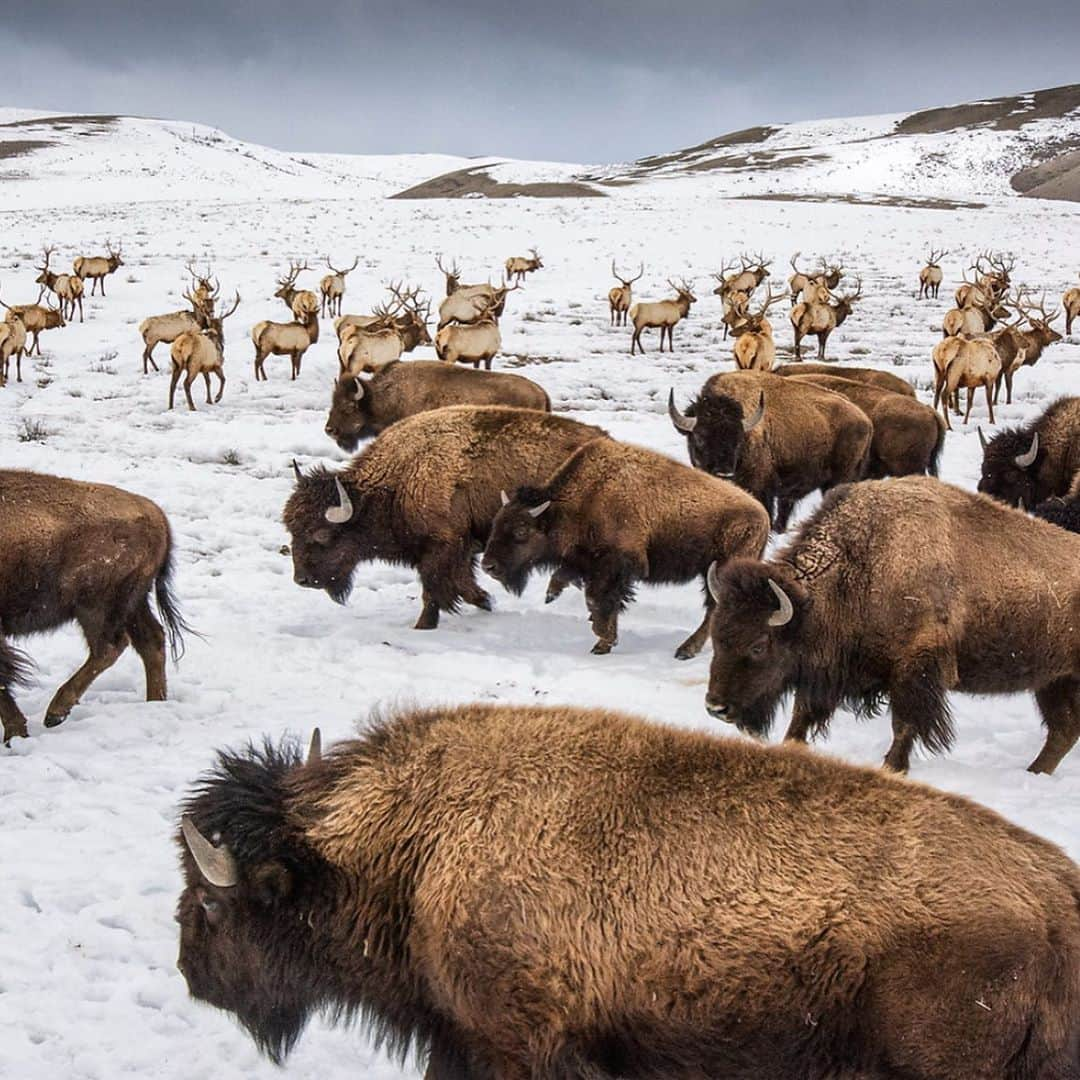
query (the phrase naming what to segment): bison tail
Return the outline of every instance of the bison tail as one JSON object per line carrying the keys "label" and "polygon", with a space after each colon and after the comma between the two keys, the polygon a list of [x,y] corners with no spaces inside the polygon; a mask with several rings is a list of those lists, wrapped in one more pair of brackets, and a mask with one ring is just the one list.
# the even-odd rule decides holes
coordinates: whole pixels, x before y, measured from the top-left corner
{"label": "bison tail", "polygon": [[154,581],[155,599],[159,614],[167,632],[171,658],[176,664],[184,653],[183,633],[192,633],[199,636],[183,618],[181,614],[172,590],[172,576],[174,568],[174,559],[171,532],[165,558]]}
{"label": "bison tail", "polygon": [[31,662],[26,655],[8,644],[0,637],[0,691],[8,690],[17,686],[27,686],[30,682]]}
{"label": "bison tail", "polygon": [[927,469],[929,475],[936,478],[939,476],[939,470],[940,456],[945,443],[946,429],[945,423],[941,416],[935,411],[935,417],[938,427],[938,435],[936,443],[931,454]]}

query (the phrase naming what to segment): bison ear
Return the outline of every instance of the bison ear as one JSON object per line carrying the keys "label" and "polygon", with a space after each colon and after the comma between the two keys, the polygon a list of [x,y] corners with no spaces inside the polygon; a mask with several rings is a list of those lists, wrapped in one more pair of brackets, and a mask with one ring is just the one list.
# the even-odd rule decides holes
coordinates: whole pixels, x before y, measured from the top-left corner
{"label": "bison ear", "polygon": [[287,898],[293,891],[293,875],[282,863],[275,861],[262,864],[255,869],[251,876],[251,887],[261,903],[269,906]]}

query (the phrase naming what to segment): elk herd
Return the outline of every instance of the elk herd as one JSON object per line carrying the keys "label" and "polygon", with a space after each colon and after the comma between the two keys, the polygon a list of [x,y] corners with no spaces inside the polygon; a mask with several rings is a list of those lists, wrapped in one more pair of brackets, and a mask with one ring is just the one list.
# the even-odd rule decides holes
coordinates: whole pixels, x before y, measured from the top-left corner
{"label": "elk herd", "polygon": [[[183,862],[180,966],[192,995],[234,1011],[275,1061],[285,1056],[313,1010],[370,1016],[427,1062],[427,1077],[648,1076],[1011,1078],[1054,1080],[1080,1076],[1080,873],[1062,854],[963,801],[898,781],[916,750],[943,754],[954,740],[948,695],[1033,693],[1047,734],[1029,770],[1052,774],[1080,737],[1080,398],[1061,398],[1029,424],[985,435],[978,493],[936,479],[951,416],[982,387],[990,425],[1003,384],[1010,404],[1016,374],[1062,338],[1045,296],[1014,280],[1015,258],[987,251],[966,270],[932,353],[933,404],[896,373],[827,360],[827,342],[864,301],[863,279],[837,262],[791,260],[787,287],[773,281],[763,253],[721,261],[714,290],[735,368],[711,373],[689,401],[667,390],[667,415],[684,448],[677,460],[561,413],[537,381],[491,368],[508,299],[545,266],[537,250],[506,260],[500,282],[464,283],[457,261],[434,260],[446,283],[432,334],[434,297],[397,280],[370,313],[344,313],[347,283],[360,258],[304,288],[308,262],[294,260],[266,293],[290,318],[257,320],[250,332],[257,383],[271,357],[288,357],[292,381],[331,318],[339,357],[324,434],[354,457],[338,468],[292,466],[294,482],[282,509],[294,584],[345,604],[363,565],[380,560],[416,570],[415,629],[431,632],[464,605],[489,613],[495,604],[476,571],[519,596],[534,572],[546,575],[545,604],[580,591],[593,655],[611,654],[638,585],[701,584],[703,605],[671,646],[686,663],[712,648],[701,704],[710,717],[762,738],[786,695],[793,697],[788,743],[824,738],[838,708],[872,716],[888,700],[893,734],[880,775],[791,748],[766,750],[584,710],[497,706],[401,715],[324,757],[317,734],[307,757],[271,746],[228,757],[186,805],[177,838]],[[187,627],[173,594],[173,537],[157,504],[113,487],[0,469],[0,571],[0,716],[5,744],[30,732],[13,693],[28,681],[28,661],[8,640],[78,621],[90,655],[49,704],[44,724],[56,727],[130,643],[144,662],[147,700],[164,699],[166,646],[177,656]],[[153,348],[170,345],[169,406],[202,375],[209,406],[225,392],[225,327],[242,296],[188,261],[184,308],[142,320],[143,374],[158,370]],[[39,303],[5,307],[0,372],[80,311],[87,277],[97,286],[123,262],[111,246],[107,258],[76,258],[72,275],[38,265]],[[630,356],[651,328],[674,352],[674,331],[698,301],[692,280],[669,277],[670,297],[641,301],[613,259],[609,327],[631,327]],[[919,301],[937,299],[947,252],[932,249],[918,277]],[[791,362],[778,365],[773,323],[782,301],[792,329]],[[818,493],[821,505],[771,553],[802,499]],[[993,1013],[961,1025],[923,1023],[974,1003]],[[1080,288],[1062,296],[1067,334],[1080,312]],[[801,358],[805,339],[817,338],[816,363]],[[844,853],[821,865],[822,844]],[[437,359],[404,359],[429,346]]]}

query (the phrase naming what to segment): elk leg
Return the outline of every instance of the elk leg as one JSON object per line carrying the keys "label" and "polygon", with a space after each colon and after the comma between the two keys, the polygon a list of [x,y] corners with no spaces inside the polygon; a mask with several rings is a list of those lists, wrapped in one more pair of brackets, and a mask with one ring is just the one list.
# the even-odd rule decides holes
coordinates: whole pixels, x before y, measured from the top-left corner
{"label": "elk leg", "polygon": [[829,336],[828,332],[824,332],[817,335],[819,344],[819,360],[824,362],[826,355],[826,344]]}
{"label": "elk leg", "polygon": [[25,350],[20,350],[16,355],[17,381],[21,383],[21,362]]}
{"label": "elk leg", "polygon": [[[1012,400],[1012,389],[1014,372],[1010,371],[1004,375],[1007,394],[1006,404],[1011,406]],[[997,404],[997,396],[995,395],[994,403]]]}
{"label": "elk leg", "polygon": [[809,737],[816,737],[827,732],[830,721],[836,706],[823,703],[809,701],[802,692],[796,692],[791,722],[784,737],[786,741],[794,741],[806,743]]}
{"label": "elk leg", "polygon": [[174,409],[174,400],[176,387],[180,378],[181,370],[179,367],[173,366],[169,392],[169,410]]}
{"label": "elk leg", "polygon": [[215,371],[219,381],[219,386],[217,394],[215,398],[215,403],[220,403],[225,386],[226,380],[222,370]]}
{"label": "elk leg", "polygon": [[196,372],[193,371],[188,373],[184,381],[183,387],[190,411],[196,411],[191,392],[191,386],[196,376]]}
{"label": "elk leg", "polygon": [[123,652],[128,643],[126,635],[121,632],[118,641],[96,641],[91,645],[88,659],[56,693],[47,709],[44,723],[47,728],[55,727],[64,721],[86,690],[99,675],[111,667]]}
{"label": "elk leg", "polygon": [[126,629],[131,642],[143,663],[146,677],[146,701],[161,701],[166,699],[165,635],[162,627],[151,611],[148,599],[144,597],[129,620]]}
{"label": "elk leg", "polygon": [[208,405],[213,403],[212,400],[210,378],[209,372],[204,370],[203,375],[205,384],[206,396],[206,402]]}
{"label": "elk leg", "polygon": [[[972,407],[974,394],[974,387],[967,387],[967,405],[963,421],[965,425],[968,423]],[[991,392],[989,385],[987,386],[988,398]]]}
{"label": "elk leg", "polygon": [[[83,309],[82,298],[81,295],[78,299],[78,306],[80,319],[80,323],[84,323],[84,316]],[[74,306],[72,309],[72,316],[74,313]]]}
{"label": "elk leg", "polygon": [[794,347],[794,355],[796,360],[801,360],[801,347],[802,335],[797,331],[795,332]]}
{"label": "elk leg", "polygon": [[[988,381],[985,386],[986,392],[988,412],[989,414],[989,422],[992,426],[995,422],[993,410],[992,389],[991,385]],[[970,398],[969,400],[969,413],[970,411]]]}
{"label": "elk leg", "polygon": [[924,651],[913,658],[895,673],[889,691],[892,719],[893,741],[883,763],[885,767],[899,773],[908,772],[911,751],[916,738],[932,753],[947,751],[953,740],[953,726],[946,698],[946,687],[957,683],[955,665],[950,665],[942,653]]}
{"label": "elk leg", "polygon": [[1036,699],[1047,733],[1045,744],[1036,758],[1028,767],[1028,772],[1052,774],[1060,762],[1076,743],[1080,734],[1080,683],[1073,679],[1062,679],[1036,692]]}
{"label": "elk leg", "polygon": [[635,347],[640,346],[640,329],[635,328],[632,338],[631,345],[631,355],[635,355]]}
{"label": "elk leg", "polygon": [[143,357],[144,375],[148,374],[148,365],[153,367],[155,371],[159,370],[152,357],[152,347],[147,346],[144,350]]}

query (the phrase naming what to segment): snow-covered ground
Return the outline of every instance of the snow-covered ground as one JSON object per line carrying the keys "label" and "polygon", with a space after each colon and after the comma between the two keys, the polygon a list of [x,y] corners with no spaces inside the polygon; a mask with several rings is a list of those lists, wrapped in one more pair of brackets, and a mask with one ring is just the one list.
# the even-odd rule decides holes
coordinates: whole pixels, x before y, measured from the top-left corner
{"label": "snow-covered ground", "polygon": [[[615,653],[595,658],[579,592],[545,608],[539,581],[517,600],[493,585],[495,613],[467,610],[431,633],[410,630],[420,602],[412,572],[382,565],[361,566],[348,607],[293,585],[280,513],[291,486],[290,460],[335,464],[344,458],[322,432],[336,361],[329,322],[293,384],[284,360],[269,360],[270,382],[254,382],[247,331],[257,319],[286,315],[272,295],[274,276],[289,256],[362,262],[348,281],[346,310],[367,311],[389,278],[405,278],[442,295],[434,253],[456,256],[468,281],[497,274],[506,256],[539,246],[546,267],[509,299],[499,369],[517,369],[547,387],[559,411],[607,427],[612,434],[684,458],[684,446],[665,415],[669,386],[683,399],[732,362],[708,272],[742,248],[763,249],[783,275],[793,251],[838,257],[863,279],[864,300],[830,343],[831,358],[888,367],[912,379],[926,401],[932,345],[965,256],[989,246],[1016,252],[1018,278],[1057,296],[1076,279],[1080,213],[1073,205],[1002,199],[977,212],[722,199],[701,179],[612,189],[610,199],[402,202],[378,197],[405,182],[411,165],[390,160],[369,187],[297,196],[241,169],[181,198],[171,179],[132,204],[128,185],[83,202],[78,184],[43,178],[43,196],[12,201],[0,185],[0,296],[9,303],[35,299],[32,264],[43,241],[58,245],[57,262],[98,246],[106,235],[123,243],[127,265],[108,280],[108,298],[87,298],[87,322],[44,334],[44,356],[24,365],[24,382],[0,389],[0,460],[6,465],[113,483],[157,499],[171,517],[179,554],[177,589],[186,617],[206,638],[190,637],[165,703],[144,703],[141,666],[130,652],[92,687],[65,725],[46,733],[40,721],[51,691],[82,661],[83,645],[75,629],[23,642],[37,663],[38,686],[21,694],[32,736],[0,752],[1,1076],[23,1080],[277,1076],[230,1019],[189,1000],[175,961],[174,905],[181,884],[172,840],[179,800],[219,747],[321,726],[326,741],[348,737],[375,703],[486,701],[567,702],[629,709],[659,720],[717,732],[703,709],[708,657],[680,664],[671,652],[700,616],[698,587],[644,589],[623,619]],[[1042,743],[1034,703],[1020,697],[955,700],[958,739],[950,756],[915,761],[913,777],[975,798],[1080,856],[1080,751],[1049,778],[1023,771]],[[163,374],[141,375],[139,320],[183,306],[183,263],[210,257],[227,297],[237,288],[244,302],[228,326],[223,404],[167,411],[167,348],[158,352]],[[629,331],[609,328],[606,298],[612,256],[623,266],[647,265],[637,296],[663,295],[669,275],[696,280],[699,302],[675,333],[676,353],[629,357]],[[402,1076],[355,1031],[328,1031],[316,1024],[289,1063],[290,1076]],[[1080,338],[1074,336],[1017,377],[1017,402],[1000,410],[999,424],[1028,419],[1060,393],[1080,393]],[[861,723],[840,715],[822,752],[876,765],[889,742],[887,718]],[[947,437],[943,478],[973,488],[981,453],[973,425]],[[916,273],[928,245],[950,248],[941,300],[918,303]],[[783,353],[792,340],[783,314],[775,320]]]}

